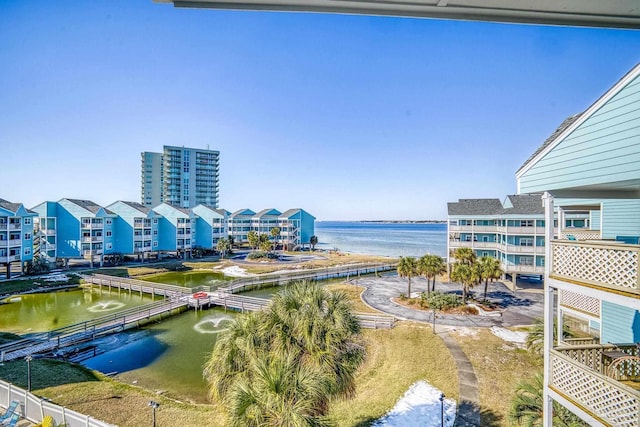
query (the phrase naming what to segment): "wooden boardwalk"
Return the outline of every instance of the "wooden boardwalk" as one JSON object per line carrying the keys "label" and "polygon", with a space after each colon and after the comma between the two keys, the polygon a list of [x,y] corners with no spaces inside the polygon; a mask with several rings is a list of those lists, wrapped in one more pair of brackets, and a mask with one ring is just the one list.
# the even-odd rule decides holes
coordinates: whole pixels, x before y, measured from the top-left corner
{"label": "wooden boardwalk", "polygon": [[8,361],[26,357],[26,356],[41,353],[51,352],[61,348],[92,340],[101,336],[139,326],[152,320],[161,318],[183,310],[188,307],[188,298],[173,297],[164,300],[155,302],[75,324],[43,333],[34,334],[17,341],[0,346],[0,362]]}
{"label": "wooden boardwalk", "polygon": [[[98,337],[128,329],[190,307],[197,309],[214,306],[237,310],[242,312],[262,310],[270,303],[269,299],[244,296],[236,293],[267,284],[284,285],[299,280],[322,280],[341,277],[358,277],[362,274],[375,274],[396,268],[391,264],[341,266],[281,274],[269,274],[237,279],[227,286],[213,291],[208,287],[189,288],[134,279],[97,274],[80,276],[85,282],[113,291],[146,294],[165,297],[162,301],[157,301],[44,333],[39,333],[27,336],[23,339],[0,346],[0,362],[14,360],[35,354],[53,352],[61,348],[92,340]],[[392,328],[396,318],[386,315],[364,314],[356,313],[362,328]],[[198,297],[193,296],[199,293]]]}

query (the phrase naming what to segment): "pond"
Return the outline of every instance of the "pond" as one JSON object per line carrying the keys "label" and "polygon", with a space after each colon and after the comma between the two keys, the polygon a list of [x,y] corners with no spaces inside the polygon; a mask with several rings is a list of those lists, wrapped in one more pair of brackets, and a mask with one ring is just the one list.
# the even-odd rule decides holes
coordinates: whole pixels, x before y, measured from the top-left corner
{"label": "pond", "polygon": [[213,289],[226,285],[228,281],[232,280],[232,277],[226,276],[221,272],[196,270],[191,270],[187,271],[181,271],[162,273],[139,277],[139,279],[157,283],[161,283],[191,288],[201,286],[209,286]]}
{"label": "pond", "polygon": [[[222,309],[210,309],[199,311],[191,310],[135,330],[131,330],[101,338],[93,342],[97,356],[80,361],[85,366],[113,376],[121,381],[155,391],[159,391],[173,398],[199,403],[207,403],[207,387],[202,375],[204,363],[211,352],[217,337],[239,313]],[[109,291],[103,288],[101,292],[96,289],[77,289],[69,291],[15,296],[6,300],[7,304],[0,304],[0,330],[20,334],[45,331],[80,322],[152,301],[151,296],[125,292]],[[196,271],[162,273],[144,280],[190,287],[205,285],[215,288],[223,285],[227,282],[221,273]],[[283,288],[267,287],[244,293],[243,295],[268,298]]]}
{"label": "pond", "polygon": [[0,305],[0,331],[22,334],[47,331],[88,320],[129,308],[152,302],[153,300],[150,295],[122,292],[118,294],[117,290],[110,293],[103,291],[76,288],[71,290],[46,293],[37,293],[12,296],[2,301]]}

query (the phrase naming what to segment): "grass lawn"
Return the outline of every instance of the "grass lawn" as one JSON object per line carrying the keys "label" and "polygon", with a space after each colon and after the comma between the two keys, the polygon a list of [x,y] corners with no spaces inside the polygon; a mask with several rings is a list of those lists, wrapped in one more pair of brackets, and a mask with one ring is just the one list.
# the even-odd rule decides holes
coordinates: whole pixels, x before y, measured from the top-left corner
{"label": "grass lawn", "polygon": [[34,278],[27,278],[4,281],[0,282],[0,295],[5,295],[7,296],[36,289],[41,289],[46,291],[47,288],[53,288],[61,286],[76,285],[80,284],[80,279],[74,275],[70,273],[68,281],[55,281],[47,282],[38,277]]}
{"label": "grass lawn", "polygon": [[339,401],[332,404],[330,414],[339,426],[363,426],[382,416],[395,405],[396,401],[406,392],[410,385],[419,380],[425,380],[442,391],[449,397],[458,399],[458,380],[455,362],[441,340],[431,332],[430,326],[409,322],[398,322],[393,330],[367,330],[363,333],[367,341],[367,359],[356,376],[357,394],[352,400]]}
{"label": "grass lawn", "polygon": [[348,284],[341,280],[340,282],[332,284],[327,285],[326,288],[331,291],[340,291],[346,293],[349,298],[351,302],[353,307],[353,311],[360,313],[367,313],[382,314],[381,312],[371,307],[364,303],[360,297],[361,293],[365,290],[365,287],[356,285]]}
{"label": "grass lawn", "polygon": [[[357,426],[378,418],[391,408],[414,381],[424,379],[451,397],[457,397],[458,384],[455,363],[440,340],[432,334],[430,328],[407,322],[401,322],[392,330],[367,330],[363,334],[367,344],[367,359],[356,377],[357,389],[356,395],[352,400],[332,402],[330,416],[341,426]],[[74,410],[123,427],[147,425],[151,424],[151,411],[147,404],[152,399],[162,404],[157,412],[158,425],[207,426],[220,426],[224,424],[222,412],[214,405],[195,405],[178,402],[134,386],[121,383],[78,366],[45,359],[37,359],[32,362],[32,384],[35,393]],[[20,360],[4,364],[0,369],[0,377],[26,389],[26,361]]]}
{"label": "grass lawn", "polygon": [[482,426],[508,426],[507,415],[512,397],[516,386],[522,379],[531,377],[542,366],[542,359],[531,355],[527,350],[517,349],[493,334],[487,329],[474,329],[475,335],[468,335],[455,333],[450,334],[457,340],[471,362],[474,368],[479,384]]}

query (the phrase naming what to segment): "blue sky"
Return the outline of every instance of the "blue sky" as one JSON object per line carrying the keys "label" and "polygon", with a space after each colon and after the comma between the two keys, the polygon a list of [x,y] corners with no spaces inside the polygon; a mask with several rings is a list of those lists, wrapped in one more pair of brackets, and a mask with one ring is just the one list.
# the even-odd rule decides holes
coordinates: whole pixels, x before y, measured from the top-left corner
{"label": "blue sky", "polygon": [[584,110],[640,60],[640,31],[588,29],[399,18],[290,13],[259,13],[176,8],[149,0],[109,1],[4,1],[0,3],[0,197],[29,206],[63,197],[86,198],[105,205],[119,199],[140,201],[140,151],[160,151],[165,144],[217,149],[221,151],[220,203],[227,210],[302,207],[321,219],[446,219],[446,202],[460,198],[501,197],[516,191],[514,172],[567,116]]}

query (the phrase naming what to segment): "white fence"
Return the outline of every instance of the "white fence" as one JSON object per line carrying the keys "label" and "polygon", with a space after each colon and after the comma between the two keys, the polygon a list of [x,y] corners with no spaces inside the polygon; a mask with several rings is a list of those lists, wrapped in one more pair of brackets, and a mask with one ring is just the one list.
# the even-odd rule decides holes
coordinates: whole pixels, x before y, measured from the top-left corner
{"label": "white fence", "polygon": [[53,417],[57,424],[65,423],[69,427],[115,427],[111,424],[97,420],[87,415],[82,414],[50,402],[32,394],[23,389],[9,383],[0,380],[0,406],[8,407],[12,401],[18,401],[20,404],[16,412],[28,420],[34,423],[38,423],[42,421],[45,416],[49,415]]}

